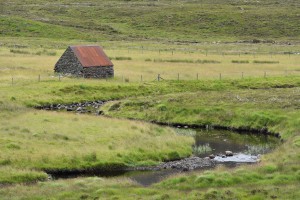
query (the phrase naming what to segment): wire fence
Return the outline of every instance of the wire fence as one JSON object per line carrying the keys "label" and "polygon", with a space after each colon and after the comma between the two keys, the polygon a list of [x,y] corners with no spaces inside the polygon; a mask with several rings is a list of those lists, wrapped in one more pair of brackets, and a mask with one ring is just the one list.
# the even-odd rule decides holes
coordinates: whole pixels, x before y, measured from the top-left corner
{"label": "wire fence", "polygon": [[11,78],[6,77],[0,80],[0,85],[12,85],[10,86],[28,84],[32,83],[47,82],[51,85],[51,82],[86,82],[90,81],[105,82],[128,83],[146,82],[150,82],[175,81],[185,81],[218,80],[227,80],[231,79],[235,80],[242,79],[261,78],[284,77],[300,77],[300,71],[294,70],[285,70],[283,71],[271,71],[249,72],[224,72],[190,73],[169,73],[147,74],[139,74],[125,75],[117,74],[112,78],[101,78],[99,79],[93,78],[73,77],[61,75],[62,74],[44,75],[40,74],[36,76],[28,76],[30,77],[22,76],[11,76]]}

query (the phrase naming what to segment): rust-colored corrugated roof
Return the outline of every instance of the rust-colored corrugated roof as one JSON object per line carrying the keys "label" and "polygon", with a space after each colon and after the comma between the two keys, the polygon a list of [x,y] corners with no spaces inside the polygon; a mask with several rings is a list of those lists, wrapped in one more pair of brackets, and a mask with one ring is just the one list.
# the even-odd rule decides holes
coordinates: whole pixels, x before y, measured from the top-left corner
{"label": "rust-colored corrugated roof", "polygon": [[113,64],[104,52],[102,48],[98,46],[93,46],[87,45],[89,46],[70,46],[70,47],[73,51],[84,68],[85,67],[104,66],[113,66]]}

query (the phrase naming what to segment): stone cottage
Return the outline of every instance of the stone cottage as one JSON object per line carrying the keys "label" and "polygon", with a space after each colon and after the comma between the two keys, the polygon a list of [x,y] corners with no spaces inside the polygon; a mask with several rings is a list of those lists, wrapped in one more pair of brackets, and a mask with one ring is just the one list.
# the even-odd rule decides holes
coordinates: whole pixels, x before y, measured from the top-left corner
{"label": "stone cottage", "polygon": [[54,71],[57,73],[67,74],[79,77],[92,78],[106,78],[113,77],[114,73],[113,64],[104,52],[100,46],[95,46],[88,45],[84,46],[69,46],[60,58],[55,65]]}

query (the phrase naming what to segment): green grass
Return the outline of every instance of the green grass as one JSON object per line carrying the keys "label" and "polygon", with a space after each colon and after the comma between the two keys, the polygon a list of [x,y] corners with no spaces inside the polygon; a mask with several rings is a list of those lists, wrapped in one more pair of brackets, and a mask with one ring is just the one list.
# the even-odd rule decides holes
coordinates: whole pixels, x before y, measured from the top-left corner
{"label": "green grass", "polygon": [[[1,89],[1,146],[1,170],[11,172],[1,177],[3,183],[32,182],[45,179],[46,175],[40,170],[47,169],[83,169],[94,168],[103,169],[114,166],[150,165],[168,159],[173,159],[172,155],[186,156],[192,152],[190,137],[177,135],[174,131],[145,123],[125,120],[67,113],[39,111],[27,108],[36,105],[55,103],[65,103],[97,99],[110,100],[119,99],[108,103],[102,108],[108,116],[172,123],[223,125],[223,126],[262,129],[268,128],[272,132],[279,132],[286,141],[271,154],[263,156],[260,165],[245,166],[230,170],[222,168],[212,171],[178,175],[149,188],[143,188],[129,180],[119,179],[80,178],[78,179],[44,182],[29,186],[15,185],[0,190],[0,195],[4,198],[16,199],[20,196],[26,199],[49,197],[56,198],[123,198],[127,199],[146,198],[166,198],[177,199],[185,195],[188,199],[226,198],[250,198],[267,199],[274,195],[282,199],[292,199],[298,196],[296,188],[299,184],[299,106],[299,92],[300,80],[298,76],[290,77],[258,78],[231,80],[172,81],[136,83],[126,83],[76,79],[66,79],[62,81],[26,82],[16,83],[13,87],[2,82]],[[186,133],[182,135],[193,135],[193,133]]]}
{"label": "green grass", "polygon": [[65,0],[58,3],[49,3],[44,0],[35,1],[27,0],[28,1],[11,4],[9,3],[4,3],[0,24],[0,28],[1,35],[6,36],[40,37],[68,39],[84,39],[88,41],[99,41],[104,39],[123,40],[152,40],[186,42],[213,41],[228,41],[247,40],[253,42],[281,40],[299,40],[299,28],[298,23],[299,3],[295,0],[284,2],[270,0],[261,2],[227,1],[218,0],[214,1],[203,0],[194,2],[164,0],[158,1],[141,1],[137,0],[127,1],[118,0],[110,1],[107,0],[99,2],[94,0],[86,2]]}
{"label": "green grass", "polygon": [[[0,128],[1,132],[0,147],[1,151],[0,158],[0,170],[8,171],[0,177],[0,183],[28,182],[45,178],[45,175],[38,171],[47,170],[78,170],[91,169],[106,170],[112,168],[116,168],[123,169],[128,166],[153,165],[165,160],[172,160],[181,157],[185,157],[192,153],[191,146],[193,139],[188,137],[180,136],[170,129],[140,122],[135,122],[126,120],[106,119],[108,118],[81,115],[77,116],[73,114],[40,111],[36,111],[15,105],[1,102],[1,121]],[[179,157],[173,158],[174,152]]]}
{"label": "green grass", "polygon": [[[187,92],[192,90],[190,85],[190,90],[180,94],[173,94],[161,95],[150,98],[144,97],[124,100],[107,103],[102,109],[106,114],[112,116],[138,119],[161,122],[190,124],[205,125],[220,125],[237,128],[260,129],[267,127],[271,129],[278,126],[286,127],[286,123],[293,117],[297,116],[299,92],[298,86],[294,87],[283,84],[282,86],[278,85],[272,85],[271,79],[265,81],[270,85],[265,87],[262,82],[255,85],[255,80],[247,80],[232,82],[228,81],[218,82],[211,82],[206,84],[213,87],[207,89],[203,83],[202,91]],[[109,109],[116,104],[119,105],[117,110]],[[275,82],[280,83],[279,78]],[[197,85],[197,81],[192,83]],[[233,85],[229,86],[230,82]]]}
{"label": "green grass", "polygon": [[[21,2],[1,2],[0,31],[1,39],[0,59],[0,185],[13,184],[0,189],[0,199],[181,199],[299,199],[299,150],[300,146],[299,95],[299,45],[300,31],[298,23],[299,2],[295,0],[285,1],[239,1],[221,0],[181,1],[162,0],[158,1],[122,0],[87,1],[67,0],[57,2],[25,0]],[[181,123],[203,125],[220,125],[229,127],[268,130],[282,135],[284,142],[273,153],[263,156],[260,164],[232,169],[221,168],[211,171],[177,175],[148,188],[144,188],[127,179],[82,178],[67,180],[46,181],[45,169],[106,169],[110,167],[148,165],[191,154],[192,132],[185,132],[182,137],[172,130],[143,122],[129,121],[127,118],[168,123]],[[96,43],[103,46],[108,56],[112,57],[115,68],[115,78],[111,80],[92,80],[63,78],[59,81],[53,74],[53,66],[68,45]],[[102,108],[107,115],[123,119],[108,118],[57,112],[34,111],[33,106],[55,103],[69,103],[96,99],[113,100]],[[156,83],[158,73],[164,80]],[[179,73],[181,81],[176,81]]]}

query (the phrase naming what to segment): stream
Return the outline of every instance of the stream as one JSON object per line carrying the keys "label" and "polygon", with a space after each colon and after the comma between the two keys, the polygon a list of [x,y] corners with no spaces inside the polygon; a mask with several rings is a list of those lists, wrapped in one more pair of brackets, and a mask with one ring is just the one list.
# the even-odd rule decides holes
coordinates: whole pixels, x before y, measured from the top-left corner
{"label": "stream", "polygon": [[[260,155],[268,153],[282,142],[276,137],[267,134],[243,133],[226,130],[215,130],[211,128],[207,129],[195,128],[189,128],[186,126],[174,128],[178,134],[189,136],[195,139],[193,146],[193,156],[181,160],[168,162],[152,167],[141,167],[116,171],[105,172],[101,171],[78,172],[58,173],[47,172],[54,179],[70,178],[95,176],[104,177],[124,177],[129,178],[141,185],[146,186],[157,183],[170,176],[180,173],[188,173],[191,171],[198,171],[212,169],[219,165],[227,167],[234,167],[243,164],[251,164],[259,162],[260,158]],[[88,113],[99,115],[103,114],[97,110],[106,102],[102,101],[92,101],[88,102],[67,104],[55,104],[37,107],[35,109],[65,111],[69,111],[83,114]]]}
{"label": "stream", "polygon": [[[260,155],[268,153],[281,143],[278,138],[272,136],[256,134],[243,134],[236,132],[225,130],[188,129],[180,128],[176,128],[176,133],[194,137],[195,141],[193,147],[193,156],[187,159],[193,159],[191,160],[202,158],[201,166],[191,170],[190,169],[180,168],[175,167],[174,163],[179,163],[186,160],[168,162],[162,165],[167,165],[170,167],[156,168],[158,167],[148,168],[138,168],[133,170],[129,170],[110,172],[98,172],[96,171],[85,173],[51,174],[53,179],[85,177],[95,176],[104,177],[125,177],[134,181],[143,186],[149,186],[155,183],[157,183],[170,176],[181,173],[189,173],[193,171],[198,171],[212,169],[217,166],[220,165],[231,168],[243,164],[252,164],[258,162]],[[233,155],[226,155],[226,151],[230,151]],[[206,161],[213,164],[202,164]]]}

